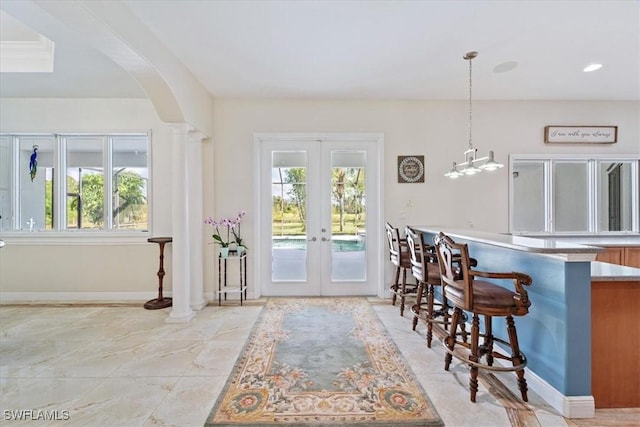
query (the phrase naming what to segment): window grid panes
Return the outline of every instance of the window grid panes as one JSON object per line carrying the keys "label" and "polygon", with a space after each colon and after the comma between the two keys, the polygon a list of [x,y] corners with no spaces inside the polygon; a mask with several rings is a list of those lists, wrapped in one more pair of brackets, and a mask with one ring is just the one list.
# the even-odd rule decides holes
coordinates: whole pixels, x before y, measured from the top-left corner
{"label": "window grid panes", "polygon": [[598,164],[597,177],[597,186],[599,197],[597,208],[597,215],[598,229],[602,231],[628,231],[633,229],[633,212],[634,200],[633,196],[634,192],[633,185],[633,163],[628,161],[605,161]]}
{"label": "window grid panes", "polygon": [[66,137],[66,152],[66,225],[67,229],[89,229],[98,230],[104,228],[105,203],[104,202],[105,186],[103,162],[103,150],[105,142],[103,137]]}
{"label": "window grid panes", "polygon": [[510,192],[511,232],[515,234],[543,234],[624,233],[640,231],[640,183],[639,178],[640,160],[631,156],[618,158],[577,158],[563,157],[542,159],[531,156],[515,157],[511,161],[512,170]]}
{"label": "window grid panes", "polygon": [[554,231],[567,232],[585,232],[589,231],[589,181],[587,163],[585,160],[578,162],[552,162],[553,166],[553,184],[552,188],[553,212],[552,228]]}
{"label": "window grid panes", "polygon": [[512,182],[513,186],[513,215],[514,229],[529,232],[544,232],[546,227],[545,214],[545,193],[544,189],[545,173],[545,164],[541,162],[519,162],[516,170],[514,170]]}
{"label": "window grid panes", "polygon": [[147,135],[0,135],[0,229],[6,231],[63,231],[67,230],[128,231],[147,231],[149,227],[148,208],[149,172],[149,141]]}
{"label": "window grid panes", "polygon": [[55,137],[20,137],[17,142],[18,152],[18,178],[17,183],[18,190],[16,199],[18,203],[16,215],[18,219],[17,228],[29,231],[53,229],[54,213],[54,162],[56,141]]}
{"label": "window grid panes", "polygon": [[332,281],[361,281],[366,280],[366,248],[365,235],[361,232],[366,229],[366,211],[365,207],[366,193],[366,153],[362,151],[355,151],[333,150],[331,154],[331,202],[332,272]]}
{"label": "window grid panes", "polygon": [[0,231],[8,230],[11,229],[11,203],[12,191],[11,193],[13,171],[11,159],[12,147],[12,139],[8,136],[0,136]]}
{"label": "window grid panes", "polygon": [[112,170],[111,174],[112,180],[112,228],[119,230],[146,230],[148,226],[148,194],[149,170],[147,166],[148,158],[146,137],[116,137],[112,138]]}
{"label": "window grid panes", "polygon": [[272,188],[272,281],[307,281],[307,257],[308,253],[307,240],[307,153],[302,151],[275,151],[272,155],[272,166],[271,170]]}

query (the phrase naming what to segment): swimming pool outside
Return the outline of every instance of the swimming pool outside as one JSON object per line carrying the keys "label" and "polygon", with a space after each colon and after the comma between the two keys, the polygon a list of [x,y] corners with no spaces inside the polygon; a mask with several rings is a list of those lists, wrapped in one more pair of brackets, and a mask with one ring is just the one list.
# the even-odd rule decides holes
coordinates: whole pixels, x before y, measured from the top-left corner
{"label": "swimming pool outside", "polygon": [[[364,236],[332,236],[332,251],[337,252],[342,252],[365,251],[366,241]],[[272,248],[277,249],[298,249],[303,250],[307,248],[307,238],[304,236],[286,236],[282,237],[276,236],[272,236]]]}

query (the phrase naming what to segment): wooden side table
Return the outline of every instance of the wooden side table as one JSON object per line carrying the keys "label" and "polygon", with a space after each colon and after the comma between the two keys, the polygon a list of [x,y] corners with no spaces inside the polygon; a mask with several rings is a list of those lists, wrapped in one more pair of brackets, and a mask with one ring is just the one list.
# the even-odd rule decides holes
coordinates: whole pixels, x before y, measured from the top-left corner
{"label": "wooden side table", "polygon": [[149,310],[160,309],[172,306],[172,298],[163,298],[163,278],[165,274],[164,267],[164,248],[166,243],[172,242],[172,237],[153,237],[146,240],[151,243],[157,243],[159,246],[160,255],[159,256],[159,269],[157,273],[159,285],[158,292],[158,298],[147,301],[144,305],[144,308]]}

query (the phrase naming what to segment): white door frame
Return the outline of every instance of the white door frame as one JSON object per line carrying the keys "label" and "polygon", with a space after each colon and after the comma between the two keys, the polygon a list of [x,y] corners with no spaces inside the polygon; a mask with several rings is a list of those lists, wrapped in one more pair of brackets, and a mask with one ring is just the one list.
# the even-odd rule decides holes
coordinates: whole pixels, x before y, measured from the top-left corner
{"label": "white door frame", "polygon": [[383,187],[384,179],[383,157],[384,153],[384,135],[380,133],[254,133],[254,209],[254,224],[253,241],[258,243],[253,245],[253,275],[256,285],[251,287],[254,297],[257,298],[261,296],[262,288],[260,284],[262,268],[262,246],[259,242],[262,235],[261,215],[262,209],[271,209],[271,206],[262,206],[261,195],[262,182],[261,159],[261,143],[265,141],[318,141],[366,141],[374,144],[377,151],[377,164],[368,165],[372,170],[377,172],[375,179],[379,192],[379,202],[372,229],[381,231],[372,239],[367,239],[375,258],[381,260],[374,269],[374,276],[367,279],[374,282],[378,297],[384,297],[385,293],[384,280],[384,254],[383,223],[384,191]]}

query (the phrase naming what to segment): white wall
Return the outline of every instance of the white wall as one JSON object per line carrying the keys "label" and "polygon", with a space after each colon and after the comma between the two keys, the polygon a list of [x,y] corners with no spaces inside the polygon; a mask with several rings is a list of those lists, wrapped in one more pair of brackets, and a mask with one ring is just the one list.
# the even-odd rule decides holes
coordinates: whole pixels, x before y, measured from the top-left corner
{"label": "white wall", "polygon": [[[426,224],[459,227],[467,227],[496,232],[508,232],[508,167],[489,173],[452,180],[443,176],[454,161],[461,161],[468,142],[468,106],[467,102],[439,101],[324,101],[223,99],[216,101],[214,122],[216,126],[212,146],[207,147],[205,162],[205,213],[217,217],[233,214],[239,209],[247,209],[248,217],[242,231],[250,247],[254,239],[252,225],[254,215],[252,186],[254,177],[252,167],[253,133],[261,132],[383,132],[385,137],[384,188],[384,202],[385,218],[400,227],[409,224]],[[497,160],[507,165],[509,154],[543,153],[547,154],[590,153],[640,153],[640,102],[531,102],[485,101],[473,103],[473,142],[481,155],[493,149]],[[619,125],[619,142],[611,145],[544,145],[543,134],[545,125]],[[425,155],[426,178],[424,184],[397,184],[397,155]],[[206,263],[205,276],[209,284],[214,279],[212,263]],[[205,259],[212,259],[214,249],[208,246]],[[253,266],[249,256],[250,273]]]}
{"label": "white wall", "polygon": [[[218,210],[216,216],[234,213],[236,209],[247,209],[251,215],[253,173],[252,154],[253,132],[382,132],[385,136],[385,213],[388,220],[399,223],[469,226],[470,221],[475,228],[498,232],[508,232],[508,170],[504,168],[495,172],[451,180],[443,176],[453,161],[462,161],[468,140],[468,113],[466,102],[369,102],[329,101],[323,102],[280,100],[265,101],[251,100],[217,100],[216,104],[214,144],[215,150],[214,175],[207,177],[209,186],[214,185]],[[473,142],[481,154],[494,149],[498,161],[508,164],[508,154],[544,153],[548,154],[573,153],[640,153],[640,103],[632,102],[474,102]],[[611,145],[550,145],[543,142],[544,126],[549,124],[619,125],[619,142]],[[425,154],[426,178],[424,184],[397,184],[397,155]],[[213,206],[212,200],[205,195],[205,212]],[[213,153],[209,152],[205,163],[212,160]],[[412,201],[412,207],[406,206],[408,200]]]}
{"label": "white wall", "polygon": [[[67,294],[62,298],[88,298],[93,293],[148,293],[152,299],[157,293],[158,246],[146,242],[148,235],[128,239],[124,242],[110,241],[103,244],[85,243],[71,245],[36,238],[35,242],[5,234],[1,237],[8,243],[0,252],[0,292],[56,292],[87,293],[83,296]],[[0,99],[0,132],[16,133],[23,132],[152,132],[152,230],[151,235],[171,235],[171,154],[172,132],[158,117],[151,103],[143,99]],[[167,245],[165,264],[165,289],[171,291],[171,245]]]}
{"label": "white wall", "polygon": [[[414,101],[331,101],[222,99],[215,102],[214,119],[216,126],[212,142],[203,146],[205,216],[234,215],[240,208],[248,211],[241,231],[249,246],[253,245],[253,134],[257,132],[380,132],[385,134],[384,199],[385,218],[401,227],[407,224],[430,224],[459,227],[473,226],[477,229],[500,232],[508,231],[508,168],[452,181],[443,176],[453,161],[461,161],[468,139],[468,114],[466,102]],[[474,143],[482,154],[491,149],[495,151],[497,160],[507,164],[508,154],[547,153],[640,153],[640,104],[636,102],[490,102],[474,102]],[[121,291],[153,293],[156,289],[157,247],[140,238],[137,243],[75,246],[8,245],[0,251],[0,292],[112,292]],[[150,101],[138,99],[0,99],[0,132],[83,132],[152,131],[153,191],[153,235],[171,235],[171,132],[158,118]],[[544,145],[543,140],[544,125],[619,125],[619,143],[610,145]],[[426,179],[425,184],[397,184],[397,155],[425,155]],[[205,292],[212,293],[216,280],[209,230],[205,228]],[[253,287],[253,262],[249,256],[249,281]],[[167,245],[166,267],[171,265],[171,245]],[[171,289],[171,273],[167,270],[165,289]],[[81,271],[68,266],[72,261],[80,264]]]}

